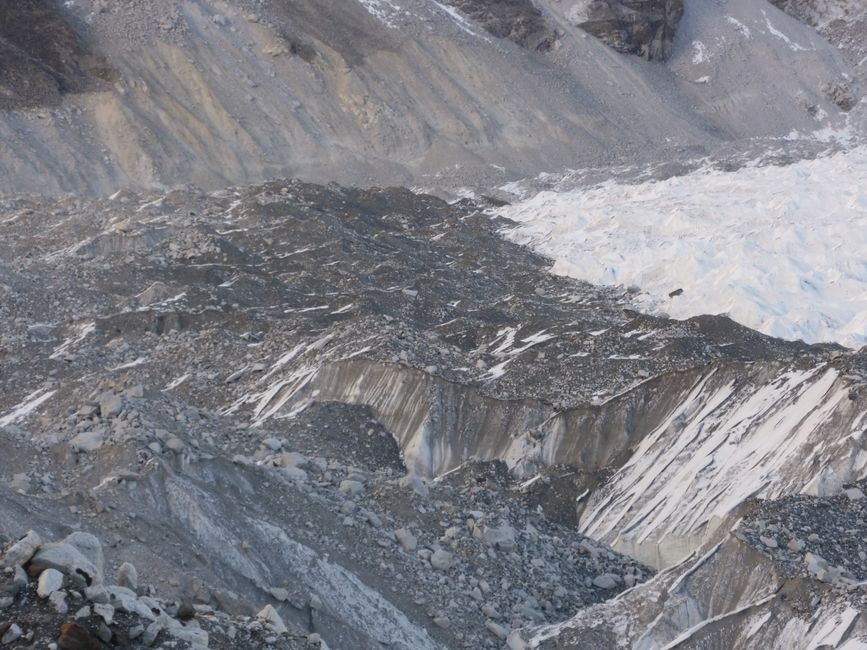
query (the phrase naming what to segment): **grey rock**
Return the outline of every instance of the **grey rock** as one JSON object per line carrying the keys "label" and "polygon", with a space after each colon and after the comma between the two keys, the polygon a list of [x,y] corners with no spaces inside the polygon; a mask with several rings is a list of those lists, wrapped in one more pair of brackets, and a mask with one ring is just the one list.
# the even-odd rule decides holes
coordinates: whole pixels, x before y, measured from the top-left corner
{"label": "grey rock", "polygon": [[57,590],[50,594],[48,600],[58,614],[64,615],[68,613],[69,609],[67,602],[66,603],[67,593],[61,590]]}
{"label": "grey rock", "polygon": [[280,602],[288,602],[290,597],[289,591],[285,588],[273,587],[268,590],[274,599]]}
{"label": "grey rock", "polygon": [[22,634],[22,630],[17,624],[13,623],[3,635],[0,639],[0,643],[5,645],[10,644],[21,638]]}
{"label": "grey rock", "polygon": [[282,449],[283,445],[282,441],[274,437],[270,437],[263,440],[262,443],[264,446],[273,451],[278,451]]}
{"label": "grey rock", "polygon": [[59,544],[49,547],[45,547],[38,552],[32,561],[32,565],[39,569],[45,569],[52,568],[56,569],[69,577],[72,584],[83,587],[93,582],[101,581],[101,574],[94,565],[90,562],[75,548],[66,544]]}
{"label": "grey rock", "polygon": [[140,638],[145,645],[149,645],[153,644],[160,633],[165,627],[163,623],[159,621],[154,621],[148,625]]}
{"label": "grey rock", "polygon": [[436,569],[444,571],[449,570],[455,563],[455,558],[453,554],[442,549],[436,549],[430,557],[430,564]]}
{"label": "grey rock", "polygon": [[306,471],[298,467],[287,467],[282,470],[285,477],[290,480],[303,482],[308,480],[308,475]]}
{"label": "grey rock", "polygon": [[285,467],[296,467],[301,468],[306,467],[309,463],[308,459],[304,455],[297,452],[284,452],[281,456],[281,464]]}
{"label": "grey rock", "polygon": [[71,439],[68,444],[72,450],[81,453],[89,453],[99,449],[105,444],[105,432],[100,429],[94,429],[94,430],[82,432]]}
{"label": "grey rock", "polygon": [[394,531],[395,537],[403,549],[408,552],[416,550],[417,546],[417,539],[411,532],[404,528],[401,528]]}
{"label": "grey rock", "polygon": [[285,633],[288,631],[282,619],[275,609],[271,605],[267,605],[257,614],[257,618],[267,623],[273,631],[279,634]]}
{"label": "grey rock", "polygon": [[488,631],[494,636],[499,639],[504,640],[508,637],[510,632],[508,629],[494,621],[488,620],[485,626]]}
{"label": "grey rock", "polygon": [[617,576],[610,574],[602,574],[593,579],[593,583],[597,588],[609,590],[616,588],[618,584]]}
{"label": "grey rock", "polygon": [[98,398],[100,414],[103,419],[106,419],[117,416],[121,411],[123,407],[123,403],[121,397],[111,392],[105,392]]}
{"label": "grey rock", "polygon": [[519,631],[515,629],[507,638],[506,643],[508,650],[527,650],[531,647],[522,637]]}
{"label": "grey rock", "polygon": [[127,389],[124,393],[125,397],[136,398],[144,398],[144,388],[141,384],[137,384]]}
{"label": "grey rock", "polygon": [[106,624],[111,625],[114,619],[115,608],[109,604],[97,603],[93,605],[93,613],[98,616],[101,617]]}
{"label": "grey rock", "polygon": [[95,535],[84,532],[78,531],[72,533],[63,539],[61,543],[70,545],[76,549],[96,567],[99,574],[102,576],[104,567],[104,557],[101,543]]}
{"label": "grey rock", "polygon": [[128,588],[134,592],[138,589],[138,576],[136,568],[130,562],[124,562],[119,566],[116,576],[116,581],[119,586]]}
{"label": "grey rock", "polygon": [[449,629],[451,625],[450,619],[446,616],[439,615],[432,618],[432,622],[438,627],[445,629]]}
{"label": "grey rock", "polygon": [[4,559],[4,566],[9,567],[20,566],[28,562],[43,544],[41,537],[35,532],[31,530],[22,538],[13,544],[6,552]]}
{"label": "grey rock", "polygon": [[769,548],[774,549],[778,547],[778,542],[773,537],[763,536],[758,537],[763,545]]}
{"label": "grey rock", "polygon": [[844,489],[843,493],[852,501],[861,500],[865,498],[864,492],[860,489],[856,487]]}
{"label": "grey rock", "polygon": [[45,570],[40,574],[38,579],[37,594],[40,598],[45,599],[58,590],[62,588],[64,578],[63,574],[55,569],[50,568]]}
{"label": "grey rock", "polygon": [[498,527],[489,527],[482,524],[476,527],[473,533],[475,537],[480,537],[489,545],[507,551],[516,548],[516,532],[514,528],[505,523],[501,523]]}
{"label": "grey rock", "polygon": [[339,487],[340,491],[350,496],[358,495],[364,491],[364,485],[359,481],[349,479],[340,481]]}
{"label": "grey rock", "polygon": [[556,30],[548,25],[542,13],[531,0],[500,0],[496,2],[473,0],[444,0],[445,4],[451,5],[480,25],[490,34],[498,38],[507,39],[530,51],[537,52],[547,52],[554,48],[557,38]]}

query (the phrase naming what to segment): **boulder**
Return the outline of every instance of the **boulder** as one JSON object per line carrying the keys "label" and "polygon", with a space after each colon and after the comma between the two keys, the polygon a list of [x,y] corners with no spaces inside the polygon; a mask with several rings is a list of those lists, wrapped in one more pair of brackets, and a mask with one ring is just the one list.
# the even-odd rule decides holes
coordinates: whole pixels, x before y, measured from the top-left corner
{"label": "boulder", "polygon": [[759,537],[762,544],[767,547],[773,549],[777,548],[778,544],[775,538],[763,535]]}
{"label": "boulder", "polygon": [[266,622],[274,632],[280,634],[288,632],[288,631],[282,619],[275,609],[271,605],[267,605],[257,614],[257,618]]}
{"label": "boulder", "polygon": [[345,494],[352,496],[357,495],[364,491],[364,485],[359,481],[346,479],[348,480],[342,480],[339,485],[339,490]]}
{"label": "boulder", "polygon": [[307,480],[308,476],[306,471],[298,467],[290,466],[283,469],[284,476],[290,480],[303,482]]}
{"label": "boulder", "polygon": [[13,623],[14,624],[10,625],[0,638],[0,643],[6,645],[10,644],[22,637],[22,630],[18,625]]}
{"label": "boulder", "polygon": [[100,428],[80,433],[71,439],[68,444],[73,451],[81,453],[89,453],[97,450],[101,448],[105,441],[105,432]]}
{"label": "boulder", "polygon": [[401,528],[394,531],[395,537],[405,551],[414,551],[417,547],[417,539],[411,532],[404,528]]}
{"label": "boulder", "polygon": [[844,489],[843,493],[852,501],[861,500],[865,498],[864,492],[860,488],[853,487],[853,488]]}
{"label": "boulder", "polygon": [[430,564],[436,569],[444,571],[450,569],[455,563],[455,558],[453,554],[442,549],[436,549],[430,557]]}
{"label": "boulder", "polygon": [[594,585],[599,588],[608,590],[616,588],[618,584],[618,578],[613,574],[603,574],[596,577],[593,581]]}
{"label": "boulder", "polygon": [[94,536],[86,533],[77,532],[70,535],[59,543],[43,545],[32,558],[30,564],[37,570],[55,569],[68,577],[72,584],[80,588],[103,582],[103,557],[100,543]]}
{"label": "boulder", "polygon": [[548,25],[543,14],[531,0],[443,0],[445,4],[453,6],[495,37],[509,40],[521,47],[533,52],[547,52],[553,49],[557,41],[557,32]]}
{"label": "boulder", "polygon": [[28,562],[43,544],[41,537],[35,532],[31,530],[24,537],[13,544],[6,552],[4,559],[4,566],[11,567],[22,566]]}
{"label": "boulder", "polygon": [[57,613],[64,615],[68,613],[69,609],[68,605],[66,601],[67,595],[65,591],[57,590],[50,594],[48,600]]}
{"label": "boulder", "polygon": [[101,418],[106,419],[116,416],[121,412],[123,405],[121,397],[111,392],[104,392],[98,399]]}
{"label": "boulder", "polygon": [[486,621],[486,628],[492,635],[501,640],[505,640],[509,635],[509,631],[503,626],[493,621]]}
{"label": "boulder", "polygon": [[63,574],[55,569],[48,568],[39,575],[37,589],[37,595],[43,599],[47,598],[62,587],[64,578]]}
{"label": "boulder", "polygon": [[69,544],[75,548],[95,566],[102,576],[104,565],[104,558],[101,543],[97,537],[89,533],[77,531],[72,533],[62,540],[61,543]]}
{"label": "boulder", "polygon": [[496,527],[492,527],[481,524],[477,525],[473,532],[474,537],[480,538],[489,545],[505,551],[511,550],[516,547],[516,530],[507,523],[502,523]]}
{"label": "boulder", "polygon": [[93,605],[93,610],[94,614],[102,618],[107,625],[111,625],[114,619],[115,610],[112,605],[98,603]]}

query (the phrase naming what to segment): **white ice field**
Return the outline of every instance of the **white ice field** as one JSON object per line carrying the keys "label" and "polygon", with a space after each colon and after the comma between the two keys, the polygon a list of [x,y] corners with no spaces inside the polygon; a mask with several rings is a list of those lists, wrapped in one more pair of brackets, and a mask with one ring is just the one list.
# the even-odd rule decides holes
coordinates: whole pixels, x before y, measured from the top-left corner
{"label": "white ice field", "polygon": [[[867,148],[863,147],[786,166],[748,166],[732,172],[703,169],[684,176],[639,184],[605,183],[584,191],[544,192],[501,210],[501,214],[520,224],[506,235],[553,259],[553,272],[600,284],[641,288],[636,300],[642,309],[682,319],[701,314],[728,314],[732,319],[773,336],[810,342],[836,342],[856,349],[867,344]],[[668,297],[679,288],[682,294]]]}

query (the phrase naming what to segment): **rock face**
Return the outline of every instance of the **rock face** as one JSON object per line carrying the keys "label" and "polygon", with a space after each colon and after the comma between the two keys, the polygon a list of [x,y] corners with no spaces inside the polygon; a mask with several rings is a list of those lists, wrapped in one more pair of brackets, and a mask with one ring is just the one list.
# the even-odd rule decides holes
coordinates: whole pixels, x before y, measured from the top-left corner
{"label": "rock face", "polygon": [[478,23],[489,33],[498,38],[507,39],[530,51],[547,52],[553,48],[557,38],[556,31],[549,27],[542,14],[530,0],[446,0],[446,4],[454,7]]}
{"label": "rock face", "polygon": [[61,101],[61,95],[97,90],[104,86],[114,75],[110,68],[84,45],[77,34],[45,0],[21,0],[14,2],[4,2],[0,8],[0,58],[3,62],[0,72],[0,110],[37,106],[56,105]]}
{"label": "rock face", "polygon": [[684,11],[684,0],[592,0],[583,14],[577,13],[576,25],[600,39],[616,50],[625,54],[637,55],[652,60],[663,60],[670,54],[675,34]]}
{"label": "rock face", "polygon": [[853,76],[860,80],[861,84],[851,84],[849,80],[830,82],[824,90],[827,96],[844,111],[850,111],[857,103],[862,93],[856,85],[862,86],[867,78],[863,64],[867,53],[867,40],[863,37],[867,29],[867,4],[860,0],[768,0],[774,6],[797,19],[815,28],[820,34],[837,47],[840,53],[852,66]]}

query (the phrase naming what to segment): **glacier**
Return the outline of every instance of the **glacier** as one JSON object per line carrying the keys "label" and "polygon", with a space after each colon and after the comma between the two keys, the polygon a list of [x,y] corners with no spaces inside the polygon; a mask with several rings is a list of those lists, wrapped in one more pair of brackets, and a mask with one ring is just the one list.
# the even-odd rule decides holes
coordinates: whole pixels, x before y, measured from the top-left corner
{"label": "glacier", "polygon": [[811,343],[834,342],[857,348],[867,344],[867,150],[864,146],[784,166],[747,165],[735,171],[722,171],[708,166],[683,176],[634,184],[611,180],[583,190],[544,191],[497,211],[518,224],[504,233],[513,241],[525,244],[553,260],[552,272],[598,284],[630,286],[640,309],[684,319],[704,313],[723,314],[768,335]]}

